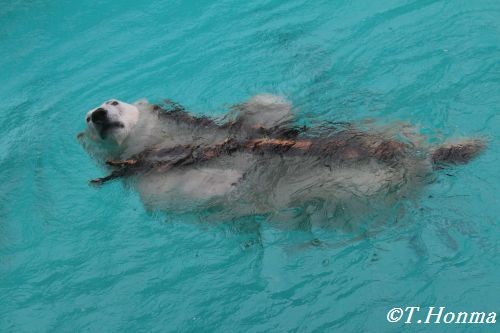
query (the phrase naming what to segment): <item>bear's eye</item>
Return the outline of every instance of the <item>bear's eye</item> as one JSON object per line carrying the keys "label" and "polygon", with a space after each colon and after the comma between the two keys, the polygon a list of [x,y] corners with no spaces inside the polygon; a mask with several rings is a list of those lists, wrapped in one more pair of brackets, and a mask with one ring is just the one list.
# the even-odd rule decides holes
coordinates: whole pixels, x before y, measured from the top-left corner
{"label": "bear's eye", "polygon": [[111,101],[111,105],[115,106],[119,104],[117,101],[113,101],[112,103]]}
{"label": "bear's eye", "polygon": [[86,120],[88,123],[90,121],[90,117],[87,117]]}

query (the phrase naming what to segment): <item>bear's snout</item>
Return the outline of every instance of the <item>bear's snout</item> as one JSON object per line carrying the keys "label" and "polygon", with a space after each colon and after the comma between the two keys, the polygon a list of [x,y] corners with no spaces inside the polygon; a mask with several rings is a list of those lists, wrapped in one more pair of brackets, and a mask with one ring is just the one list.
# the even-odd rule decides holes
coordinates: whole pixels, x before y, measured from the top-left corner
{"label": "bear's snout", "polygon": [[92,112],[91,117],[92,122],[96,124],[103,124],[107,122],[108,120],[107,112],[106,110],[102,108],[99,108]]}

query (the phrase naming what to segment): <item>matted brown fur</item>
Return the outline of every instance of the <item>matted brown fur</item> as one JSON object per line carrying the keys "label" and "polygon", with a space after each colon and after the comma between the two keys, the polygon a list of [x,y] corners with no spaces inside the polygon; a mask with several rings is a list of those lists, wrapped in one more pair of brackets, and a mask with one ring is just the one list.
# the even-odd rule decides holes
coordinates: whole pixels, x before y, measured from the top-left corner
{"label": "matted brown fur", "polygon": [[243,151],[258,154],[276,154],[316,156],[322,158],[346,163],[369,159],[374,159],[386,163],[396,163],[400,157],[404,156],[407,151],[408,146],[401,142],[393,140],[385,140],[377,136],[359,132],[346,131],[329,138],[282,139],[265,137],[252,139],[244,141],[239,141],[232,139],[227,139],[222,143],[206,147],[188,145],[168,148],[147,150],[126,160],[120,161],[106,161],[108,165],[117,168],[107,177],[95,179],[93,183],[101,184],[117,178],[130,176],[139,173],[143,173],[155,169],[166,171],[172,168],[185,166],[205,162],[223,155],[229,155],[238,151]]}

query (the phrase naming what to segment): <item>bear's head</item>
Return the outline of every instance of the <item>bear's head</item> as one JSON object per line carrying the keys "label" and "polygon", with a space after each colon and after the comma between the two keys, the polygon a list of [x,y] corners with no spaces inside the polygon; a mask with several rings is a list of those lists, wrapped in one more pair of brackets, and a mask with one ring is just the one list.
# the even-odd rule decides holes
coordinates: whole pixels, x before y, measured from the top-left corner
{"label": "bear's head", "polygon": [[101,105],[89,111],[86,115],[87,132],[92,140],[97,141],[101,140],[120,146],[130,133],[133,127],[137,124],[139,117],[139,110],[137,106],[114,99],[105,102]]}

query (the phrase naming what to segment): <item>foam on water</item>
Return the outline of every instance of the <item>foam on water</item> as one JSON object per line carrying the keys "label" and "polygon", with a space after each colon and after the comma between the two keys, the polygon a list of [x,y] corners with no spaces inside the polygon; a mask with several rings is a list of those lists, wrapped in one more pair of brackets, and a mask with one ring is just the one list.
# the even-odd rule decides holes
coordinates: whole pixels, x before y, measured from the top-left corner
{"label": "foam on water", "polygon": [[[500,112],[500,5],[497,1],[314,1],[217,2],[153,1],[147,3],[102,1],[91,4],[62,1],[12,1],[1,3],[0,22],[0,284],[0,331],[206,331],[248,330],[253,331],[429,331],[429,326],[388,325],[385,312],[394,306],[441,305],[454,310],[498,311],[500,267],[498,226],[500,180],[498,176]],[[199,223],[209,212],[147,214],[137,194],[116,182],[96,190],[86,182],[102,173],[76,142],[75,135],[84,127],[84,113],[110,97],[130,101],[145,97],[155,101],[168,96],[198,114],[221,116],[229,106],[261,92],[285,95],[295,106],[301,123],[362,120],[403,121],[417,125],[422,133],[434,139],[480,135],[491,141],[486,153],[469,165],[439,172],[438,181],[427,187],[417,200],[399,202],[387,217],[368,215],[365,222],[338,229],[321,227],[331,216],[311,216],[310,226],[282,227],[303,212],[285,211],[268,221],[266,216],[251,217],[228,224]],[[465,330],[471,327],[439,326],[439,331]],[[382,226],[371,232],[370,220]]]}

